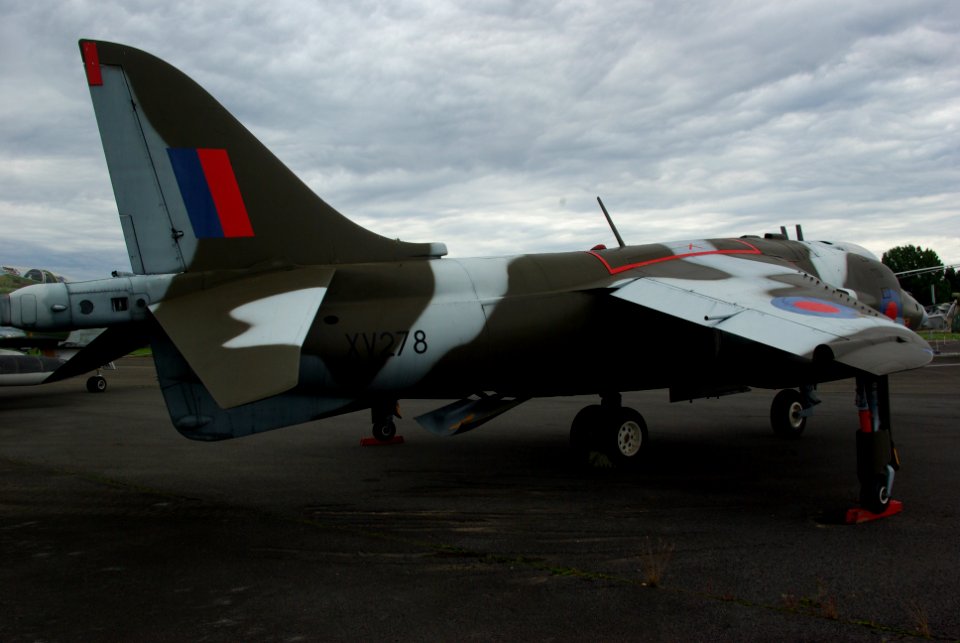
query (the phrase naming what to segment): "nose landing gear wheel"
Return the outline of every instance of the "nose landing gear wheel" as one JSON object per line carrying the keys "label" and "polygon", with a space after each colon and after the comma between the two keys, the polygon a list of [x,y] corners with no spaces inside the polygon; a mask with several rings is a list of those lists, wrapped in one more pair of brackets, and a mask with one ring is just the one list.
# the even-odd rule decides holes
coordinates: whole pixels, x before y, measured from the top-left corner
{"label": "nose landing gear wheel", "polygon": [[107,381],[103,376],[97,375],[95,376],[91,376],[86,382],[87,391],[93,393],[103,393],[107,388]]}

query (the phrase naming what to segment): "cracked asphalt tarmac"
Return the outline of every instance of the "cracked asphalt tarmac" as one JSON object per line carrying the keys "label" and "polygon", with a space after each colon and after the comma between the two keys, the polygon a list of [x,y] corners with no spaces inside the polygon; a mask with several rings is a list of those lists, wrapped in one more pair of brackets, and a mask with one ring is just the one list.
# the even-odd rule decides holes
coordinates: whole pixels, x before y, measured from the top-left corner
{"label": "cracked asphalt tarmac", "polygon": [[[949,354],[930,367],[891,377],[893,424],[904,465],[893,492],[905,507],[898,516],[857,526],[839,525],[835,518],[856,499],[853,382],[821,385],[822,402],[801,440],[778,439],[768,427],[770,391],[670,405],[663,391],[624,394],[624,403],[644,413],[651,435],[646,465],[640,472],[584,471],[573,466],[566,444],[569,421],[591,398],[534,399],[470,434],[442,439],[402,420],[403,445],[360,447],[369,430],[368,413],[358,413],[227,442],[199,444],[180,437],[169,423],[149,357],[121,359],[105,394],[87,394],[80,379],[42,387],[0,388],[0,641],[600,640],[896,640],[922,636],[960,640],[960,501],[960,450],[958,446],[960,363]],[[428,401],[404,401],[404,416],[412,417],[437,405]]]}

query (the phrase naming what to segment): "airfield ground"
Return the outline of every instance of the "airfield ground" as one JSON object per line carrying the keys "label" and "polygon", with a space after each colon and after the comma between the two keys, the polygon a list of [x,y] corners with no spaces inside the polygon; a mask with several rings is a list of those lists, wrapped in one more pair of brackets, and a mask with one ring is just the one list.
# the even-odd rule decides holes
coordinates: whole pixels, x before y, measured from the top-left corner
{"label": "airfield ground", "polygon": [[[369,416],[360,413],[229,442],[196,444],[179,436],[169,424],[150,358],[122,359],[104,395],[87,394],[80,379],[42,387],[0,389],[0,636],[1,641],[594,640],[897,640],[920,636],[960,640],[960,362],[947,354],[925,369],[891,377],[893,416],[904,465],[894,491],[906,509],[896,517],[857,526],[836,525],[836,516],[857,497],[851,381],[821,386],[823,402],[801,441],[778,440],[768,428],[769,391],[670,406],[663,391],[627,394],[624,401],[644,413],[651,431],[647,468],[638,474],[572,468],[567,449],[567,425],[588,397],[531,401],[470,434],[446,439],[427,434],[408,419],[399,424],[405,445],[363,448]],[[407,418],[431,408],[429,402],[404,402]]]}

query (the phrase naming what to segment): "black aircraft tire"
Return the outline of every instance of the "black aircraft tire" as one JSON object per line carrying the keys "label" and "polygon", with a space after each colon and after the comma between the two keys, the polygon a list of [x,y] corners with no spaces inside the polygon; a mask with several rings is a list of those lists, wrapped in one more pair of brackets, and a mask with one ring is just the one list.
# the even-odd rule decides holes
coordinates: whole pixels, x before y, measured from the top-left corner
{"label": "black aircraft tire", "polygon": [[93,393],[101,393],[105,391],[107,387],[107,380],[103,377],[98,375],[96,376],[91,376],[86,382],[87,391]]}
{"label": "black aircraft tire", "polygon": [[575,417],[571,425],[570,436],[570,445],[577,457],[587,457],[589,451],[596,448],[597,438],[601,433],[604,425],[603,419],[604,411],[600,405],[590,405],[582,409]]}
{"label": "black aircraft tire", "polygon": [[383,442],[388,442],[392,440],[396,434],[396,425],[391,421],[374,424],[373,429],[373,435],[376,440]]}
{"label": "black aircraft tire", "polygon": [[887,509],[890,499],[889,491],[887,487],[887,476],[880,474],[876,474],[871,482],[861,486],[860,498],[861,506],[876,514],[882,513]]}
{"label": "black aircraft tire", "polygon": [[770,418],[772,429],[779,436],[795,439],[801,437],[805,427],[807,418],[800,415],[803,410],[800,393],[793,389],[783,389],[777,393],[771,405]]}

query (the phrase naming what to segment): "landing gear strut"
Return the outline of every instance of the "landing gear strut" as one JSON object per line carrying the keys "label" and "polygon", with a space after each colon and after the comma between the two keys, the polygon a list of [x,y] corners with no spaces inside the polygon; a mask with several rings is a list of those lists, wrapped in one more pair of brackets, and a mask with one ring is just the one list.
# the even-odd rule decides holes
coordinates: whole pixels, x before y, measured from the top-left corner
{"label": "landing gear strut", "polygon": [[602,466],[624,468],[636,466],[641,459],[648,436],[646,424],[641,414],[630,408],[621,406],[621,397],[619,393],[601,395],[601,404],[588,406],[582,409],[572,421],[570,436],[571,446],[582,461],[592,466]]}
{"label": "landing gear strut", "polygon": [[892,439],[889,400],[889,386],[887,376],[878,377],[857,377],[856,400],[860,423],[857,433],[857,471],[860,484],[860,505],[874,514],[881,514],[887,511],[890,504],[895,471],[899,469],[899,457]]}

